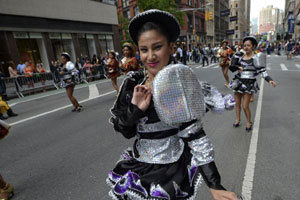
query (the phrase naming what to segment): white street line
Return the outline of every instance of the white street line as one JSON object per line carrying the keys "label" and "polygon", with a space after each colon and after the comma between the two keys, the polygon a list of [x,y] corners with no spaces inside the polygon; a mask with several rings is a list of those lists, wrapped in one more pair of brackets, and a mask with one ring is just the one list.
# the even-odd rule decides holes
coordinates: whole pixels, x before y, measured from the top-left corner
{"label": "white street line", "polygon": [[97,96],[99,96],[99,92],[97,87],[96,84],[92,84],[94,85],[89,85],[89,99],[94,98]]}
{"label": "white street line", "polygon": [[[64,93],[65,93],[65,90],[63,89],[59,89],[59,91],[54,93],[43,95],[44,96],[34,97],[29,99],[14,103],[9,104],[10,107],[14,106],[18,104],[27,102],[43,98],[59,94]],[[79,87],[75,87],[75,91],[76,90],[88,87],[90,85],[85,85],[81,86],[81,84]],[[100,84],[108,82],[110,82],[110,80],[106,80],[101,82],[95,83],[93,84]]]}
{"label": "white street line", "polygon": [[296,67],[300,69],[300,65],[299,64],[295,64],[296,66]]}
{"label": "white street line", "polygon": [[214,68],[219,68],[219,67],[218,63]]}
{"label": "white street line", "polygon": [[288,71],[287,66],[286,68],[285,64],[280,63],[282,64],[280,64],[282,71]]}
{"label": "white street line", "polygon": [[267,67],[267,70],[271,70],[271,68],[269,67]]}
{"label": "white street line", "polygon": [[253,187],[253,183],[255,168],[256,156],[258,139],[260,122],[263,96],[264,84],[264,80],[262,79],[261,78],[260,91],[256,110],[255,119],[253,126],[252,134],[251,139],[248,156],[246,166],[244,178],[242,186],[242,194],[247,200],[251,200]]}
{"label": "white street line", "polygon": [[[54,109],[50,111],[35,115],[36,116],[29,117],[25,119],[20,120],[15,122],[10,123],[11,126],[23,123],[24,122],[34,119],[50,114],[64,109],[72,106],[72,104],[68,104],[70,105],[67,105]],[[86,99],[79,102],[79,103],[83,103],[97,98],[105,96],[110,94],[115,93],[115,89],[114,91],[111,91],[92,98]]]}

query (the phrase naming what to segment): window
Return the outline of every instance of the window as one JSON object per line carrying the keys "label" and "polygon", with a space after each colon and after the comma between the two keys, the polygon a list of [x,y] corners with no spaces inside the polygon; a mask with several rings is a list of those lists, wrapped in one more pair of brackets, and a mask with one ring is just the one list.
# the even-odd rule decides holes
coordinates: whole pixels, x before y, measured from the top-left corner
{"label": "window", "polygon": [[236,11],[236,16],[238,16],[238,11]]}
{"label": "window", "polygon": [[238,36],[236,33],[236,38],[237,40]]}
{"label": "window", "polygon": [[238,4],[236,4],[236,8],[238,8]]}
{"label": "window", "polygon": [[130,6],[129,5],[129,0],[122,0],[123,8]]}
{"label": "window", "polygon": [[187,0],[187,5],[192,6],[192,0]]}
{"label": "window", "polygon": [[198,8],[198,0],[194,0],[194,7],[197,8]]}
{"label": "window", "polygon": [[238,26],[237,27],[236,25],[235,30],[238,30]]}

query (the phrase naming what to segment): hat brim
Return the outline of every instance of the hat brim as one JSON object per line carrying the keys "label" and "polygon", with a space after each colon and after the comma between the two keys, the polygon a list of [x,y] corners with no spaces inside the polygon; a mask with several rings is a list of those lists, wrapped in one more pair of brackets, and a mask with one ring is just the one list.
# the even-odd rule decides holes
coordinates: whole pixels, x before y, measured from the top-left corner
{"label": "hat brim", "polygon": [[135,44],[138,44],[138,33],[140,29],[145,23],[149,22],[153,22],[162,25],[166,30],[169,35],[170,39],[170,42],[175,42],[179,36],[180,34],[180,26],[177,19],[172,15],[168,12],[155,9],[153,9],[141,13],[135,16],[131,21],[129,25],[129,32],[131,37]]}
{"label": "hat brim", "polygon": [[243,39],[243,43],[245,43],[245,41],[250,40],[252,42],[253,46],[256,46],[257,48],[258,43],[256,39],[254,37],[248,36]]}

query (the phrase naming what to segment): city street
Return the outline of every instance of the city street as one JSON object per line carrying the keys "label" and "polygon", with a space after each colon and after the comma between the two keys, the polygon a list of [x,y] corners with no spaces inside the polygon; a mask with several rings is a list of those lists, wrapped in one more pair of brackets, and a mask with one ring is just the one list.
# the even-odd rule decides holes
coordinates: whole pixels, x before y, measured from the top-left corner
{"label": "city street", "polygon": [[[109,188],[106,184],[106,176],[118,160],[122,151],[133,144],[133,140],[127,140],[120,134],[114,132],[112,125],[107,122],[110,116],[109,110],[117,97],[109,79],[78,86],[73,95],[83,104],[83,110],[79,113],[71,113],[72,108],[64,90],[51,91],[44,94],[39,94],[21,99],[16,99],[9,102],[13,109],[19,116],[7,120],[12,126],[10,135],[0,142],[0,172],[8,182],[15,186],[15,193],[14,200],[105,200],[111,199],[108,195]],[[299,90],[300,80],[300,58],[296,57],[288,61],[285,56],[270,55],[268,59],[268,72],[278,85],[275,89],[269,84],[258,79],[258,84],[263,87],[256,95],[251,107],[254,130],[249,133],[245,131],[246,121],[243,112],[240,128],[231,127],[235,120],[235,110],[230,110],[220,114],[210,112],[205,115],[204,128],[208,136],[212,139],[215,149],[215,160],[221,175],[224,187],[229,190],[245,196],[247,200],[300,200],[300,155],[300,94]],[[218,65],[214,64],[204,67],[197,64],[192,66],[199,80],[208,82],[214,85],[225,95],[233,92],[224,86],[225,81]],[[197,199],[206,200],[212,199],[207,186],[203,183]],[[123,77],[119,77],[118,84],[120,85]],[[233,74],[229,72],[231,79]]]}

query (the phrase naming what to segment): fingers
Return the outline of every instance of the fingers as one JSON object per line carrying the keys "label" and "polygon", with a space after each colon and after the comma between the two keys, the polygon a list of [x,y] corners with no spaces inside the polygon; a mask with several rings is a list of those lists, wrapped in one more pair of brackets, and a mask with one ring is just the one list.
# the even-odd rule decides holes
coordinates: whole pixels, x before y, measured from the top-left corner
{"label": "fingers", "polygon": [[151,89],[144,85],[137,85],[136,87],[135,85],[134,92],[140,93],[147,94],[148,91],[152,92],[151,91]]}

